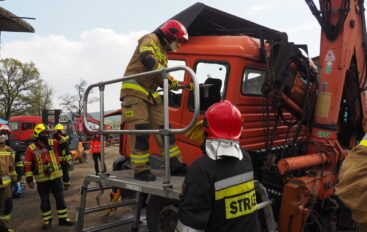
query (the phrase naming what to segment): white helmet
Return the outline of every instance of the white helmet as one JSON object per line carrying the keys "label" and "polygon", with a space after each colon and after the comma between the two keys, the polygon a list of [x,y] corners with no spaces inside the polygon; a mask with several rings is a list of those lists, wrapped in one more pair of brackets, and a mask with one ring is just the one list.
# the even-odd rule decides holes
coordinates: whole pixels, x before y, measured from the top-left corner
{"label": "white helmet", "polygon": [[[0,132],[0,145],[1,144],[5,143],[8,139],[8,136],[11,130],[10,130],[9,126],[8,126],[5,124],[0,124],[0,131],[1,133],[2,132],[1,134]],[[6,131],[6,133],[3,133],[4,132],[2,131]]]}

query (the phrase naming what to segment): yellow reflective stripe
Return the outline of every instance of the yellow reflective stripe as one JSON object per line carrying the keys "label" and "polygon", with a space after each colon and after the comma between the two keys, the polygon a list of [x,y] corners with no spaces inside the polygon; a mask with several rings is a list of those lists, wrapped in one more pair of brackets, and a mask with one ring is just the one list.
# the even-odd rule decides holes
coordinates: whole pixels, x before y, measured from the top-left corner
{"label": "yellow reflective stripe", "polygon": [[23,163],[16,163],[16,165],[14,166],[19,167],[24,167]]}
{"label": "yellow reflective stripe", "polygon": [[0,218],[1,221],[9,221],[11,219],[11,215],[10,214],[8,215],[1,215]]}
{"label": "yellow reflective stripe", "polygon": [[254,189],[254,181],[252,180],[238,185],[237,185],[227,188],[220,190],[215,192],[215,200],[219,200],[224,198],[234,196],[243,193],[248,192]]}
{"label": "yellow reflective stripe", "polygon": [[35,150],[35,144],[34,143],[29,146],[31,150]]}
{"label": "yellow reflective stripe", "polygon": [[12,171],[11,174],[12,175],[14,176],[15,174],[15,176],[18,175],[16,171]]}
{"label": "yellow reflective stripe", "polygon": [[5,185],[10,184],[11,183],[11,179],[5,179],[7,180],[2,180],[2,184]]}
{"label": "yellow reflective stripe", "polygon": [[45,217],[43,217],[44,222],[45,221],[47,221],[51,219],[52,217],[52,215]]}
{"label": "yellow reflective stripe", "polygon": [[172,148],[169,150],[169,156],[170,158],[178,156],[180,154],[180,150],[179,150],[178,146],[176,146]]}
{"label": "yellow reflective stripe", "polygon": [[50,211],[46,211],[48,212],[44,212],[43,211],[42,216],[47,216],[51,215],[52,212]]}
{"label": "yellow reflective stripe", "polygon": [[149,158],[150,154],[148,154],[150,153],[141,155],[131,154],[130,156],[132,164],[133,163],[145,163],[149,162]]}
{"label": "yellow reflective stripe", "polygon": [[253,212],[257,209],[256,194],[255,190],[251,190],[253,191],[230,198],[225,198],[225,203],[226,219],[231,219],[239,217]]}
{"label": "yellow reflective stripe", "polygon": [[53,145],[53,140],[51,139],[49,140],[48,141],[49,145]]}
{"label": "yellow reflective stripe", "polygon": [[152,47],[148,46],[144,46],[140,47],[139,51],[140,49],[140,53],[148,51],[152,51],[150,52],[154,53],[154,49]]}
{"label": "yellow reflective stripe", "polygon": [[10,156],[11,154],[11,152],[0,152],[0,156]]}
{"label": "yellow reflective stripe", "polygon": [[150,42],[150,43],[154,49],[153,54],[154,52],[154,54],[157,58],[160,64],[161,63],[163,62],[164,67],[165,65],[166,67],[168,62],[167,60],[167,56],[162,53],[161,52],[161,51],[158,45],[153,41]]}
{"label": "yellow reflective stripe", "polygon": [[53,150],[50,150],[49,152],[51,157],[52,163],[54,167],[54,170],[58,170],[58,167],[56,158],[54,153]]}
{"label": "yellow reflective stripe", "polygon": [[[62,136],[62,138],[60,140],[60,144],[67,142],[69,138],[69,136]],[[51,143],[50,145],[52,145]]]}
{"label": "yellow reflective stripe", "polygon": [[31,172],[26,172],[25,175],[27,177],[33,176],[33,173]]}
{"label": "yellow reflective stripe", "polygon": [[64,210],[57,210],[57,212],[58,214],[67,213],[67,209],[62,209]]}
{"label": "yellow reflective stripe", "polygon": [[359,145],[367,147],[367,140],[362,140],[359,144]]}
{"label": "yellow reflective stripe", "polygon": [[33,162],[24,161],[24,164],[27,165],[31,165],[32,163]]}
{"label": "yellow reflective stripe", "polygon": [[15,153],[11,152],[12,159],[15,160]]}
{"label": "yellow reflective stripe", "polygon": [[[149,96],[149,92],[141,86],[136,84],[130,83],[123,83],[122,86],[122,88],[132,89],[142,92],[146,95]],[[158,92],[154,92],[153,91],[152,96],[155,98],[159,96],[159,93]]]}

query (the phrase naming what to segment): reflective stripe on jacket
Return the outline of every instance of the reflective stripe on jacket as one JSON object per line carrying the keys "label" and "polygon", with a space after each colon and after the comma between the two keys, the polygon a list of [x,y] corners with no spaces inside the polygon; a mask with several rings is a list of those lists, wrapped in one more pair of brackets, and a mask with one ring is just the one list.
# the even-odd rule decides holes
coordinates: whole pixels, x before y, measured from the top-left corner
{"label": "reflective stripe on jacket", "polygon": [[101,145],[100,141],[92,141],[90,147],[90,153],[101,153]]}
{"label": "reflective stripe on jacket", "polygon": [[48,144],[53,149],[49,150],[45,147],[40,147],[40,145],[33,143],[27,147],[24,164],[25,168],[25,177],[31,176],[35,176],[36,182],[42,182],[52,180],[60,177],[63,175],[60,169],[60,164],[59,157],[57,151],[59,143],[56,139],[52,140],[48,140]]}
{"label": "reflective stripe on jacket", "polygon": [[15,157],[15,153],[13,152],[11,148],[5,145],[0,145],[0,188],[4,188],[10,185],[13,179],[13,181],[15,181],[17,176],[15,169],[14,161]]}
{"label": "reflective stripe on jacket", "polygon": [[[149,71],[156,70],[161,69],[167,67],[168,62],[167,55],[167,49],[161,43],[158,37],[155,33],[151,33],[144,36],[138,41],[138,45],[125,71],[124,76],[128,76]],[[130,95],[137,96],[148,102],[153,103],[160,103],[161,101],[159,96],[156,92],[158,86],[163,86],[163,78],[159,73],[158,75],[150,76],[140,77],[136,79],[136,83],[132,83],[131,81],[123,82],[121,90],[120,99],[122,100],[124,96]],[[154,67],[150,70],[141,62],[141,53],[147,53],[150,57],[154,59],[156,63]]]}
{"label": "reflective stripe on jacket", "polygon": [[187,231],[194,232],[204,231],[209,232],[226,232],[230,231],[253,232],[260,232],[261,230],[256,209],[257,209],[256,195],[254,187],[253,174],[251,159],[248,153],[242,149],[243,159],[241,160],[232,157],[215,160],[210,159],[207,155],[202,156],[191,165],[185,178],[183,190],[182,200],[179,211],[179,222],[175,230],[181,232]]}

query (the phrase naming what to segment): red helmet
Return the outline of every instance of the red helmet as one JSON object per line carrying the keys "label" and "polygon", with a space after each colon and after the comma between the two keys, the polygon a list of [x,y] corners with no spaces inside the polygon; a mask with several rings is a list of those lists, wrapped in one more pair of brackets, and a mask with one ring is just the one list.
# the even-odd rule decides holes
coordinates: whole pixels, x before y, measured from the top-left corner
{"label": "red helmet", "polygon": [[228,100],[225,100],[214,104],[208,108],[205,114],[206,126],[207,127],[205,130],[207,134],[207,139],[218,139],[235,140],[239,140],[241,134],[242,124],[242,117],[239,109],[235,106]]}
{"label": "red helmet", "polygon": [[182,43],[188,40],[188,34],[186,29],[184,25],[178,21],[176,20],[169,20],[163,24],[160,28],[160,29],[163,33],[169,42],[177,41]]}
{"label": "red helmet", "polygon": [[8,125],[4,124],[0,124],[0,131],[7,131],[9,134],[11,130],[10,129]]}

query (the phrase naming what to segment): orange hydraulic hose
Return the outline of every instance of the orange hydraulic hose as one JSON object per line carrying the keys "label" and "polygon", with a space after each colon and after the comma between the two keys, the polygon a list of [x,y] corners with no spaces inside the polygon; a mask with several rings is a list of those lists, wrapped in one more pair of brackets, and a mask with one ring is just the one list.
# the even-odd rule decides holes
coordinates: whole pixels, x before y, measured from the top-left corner
{"label": "orange hydraulic hose", "polygon": [[302,169],[313,166],[320,165],[328,160],[327,156],[324,154],[317,153],[313,154],[309,154],[307,155],[288,158],[282,159],[278,161],[278,167],[281,174],[285,174],[287,172]]}

